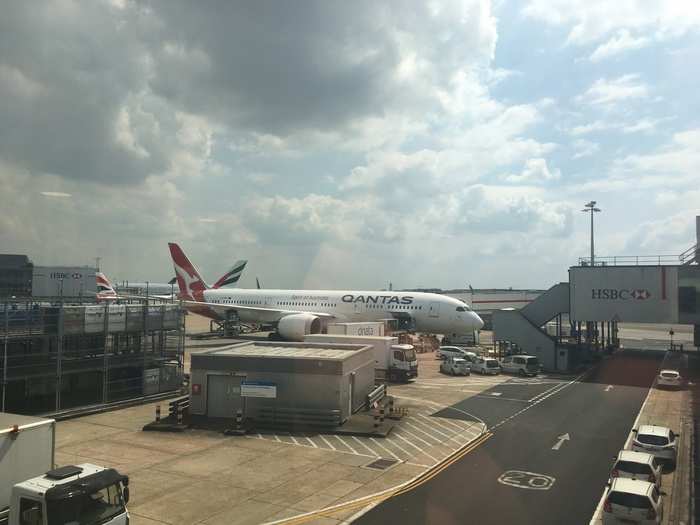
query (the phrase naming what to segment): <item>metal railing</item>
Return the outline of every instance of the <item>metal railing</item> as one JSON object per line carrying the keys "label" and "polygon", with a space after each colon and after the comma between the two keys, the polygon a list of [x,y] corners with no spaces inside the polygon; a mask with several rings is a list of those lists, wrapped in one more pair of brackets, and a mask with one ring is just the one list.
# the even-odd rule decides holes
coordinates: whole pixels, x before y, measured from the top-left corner
{"label": "metal railing", "polygon": [[382,384],[378,386],[367,395],[367,409],[370,410],[374,404],[384,398],[386,394],[386,384]]}
{"label": "metal railing", "polygon": [[681,264],[685,265],[690,264],[697,259],[698,251],[698,245],[696,244],[689,248],[679,255],[679,259]]}
{"label": "metal railing", "polygon": [[[650,265],[673,265],[684,264],[678,255],[632,255],[628,256],[596,256],[594,266],[627,266]],[[580,266],[591,266],[591,261],[590,257],[580,257],[578,260]]]}

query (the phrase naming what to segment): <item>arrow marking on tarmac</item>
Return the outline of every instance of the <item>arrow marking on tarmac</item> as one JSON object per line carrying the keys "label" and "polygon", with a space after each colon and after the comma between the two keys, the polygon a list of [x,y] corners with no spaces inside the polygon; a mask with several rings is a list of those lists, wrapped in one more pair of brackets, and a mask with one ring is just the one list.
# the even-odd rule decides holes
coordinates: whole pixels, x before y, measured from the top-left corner
{"label": "arrow marking on tarmac", "polygon": [[557,438],[558,440],[556,444],[552,447],[552,450],[559,450],[563,443],[566,441],[570,440],[570,436],[567,432],[566,434],[562,435]]}
{"label": "arrow marking on tarmac", "polygon": [[608,385],[605,389],[606,393],[607,392],[613,389],[613,385]]}

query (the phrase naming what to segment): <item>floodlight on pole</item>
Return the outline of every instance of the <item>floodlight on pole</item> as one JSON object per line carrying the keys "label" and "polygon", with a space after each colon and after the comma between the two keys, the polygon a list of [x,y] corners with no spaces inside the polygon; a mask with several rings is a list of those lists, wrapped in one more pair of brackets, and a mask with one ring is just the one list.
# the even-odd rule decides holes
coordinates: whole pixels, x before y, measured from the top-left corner
{"label": "floodlight on pole", "polygon": [[593,220],[594,213],[603,211],[601,209],[596,207],[596,201],[591,201],[584,205],[584,209],[580,211],[587,213],[590,213],[591,222],[590,225],[590,237],[591,235],[590,244],[590,249],[591,253],[590,260],[590,265],[594,267],[594,218]]}

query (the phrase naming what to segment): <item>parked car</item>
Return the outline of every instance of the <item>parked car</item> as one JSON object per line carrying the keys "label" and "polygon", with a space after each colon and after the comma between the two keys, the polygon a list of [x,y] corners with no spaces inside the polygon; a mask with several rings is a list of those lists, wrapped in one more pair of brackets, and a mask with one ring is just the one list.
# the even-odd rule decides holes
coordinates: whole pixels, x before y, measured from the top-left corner
{"label": "parked car", "polygon": [[665,369],[666,370],[661,370],[657,378],[657,387],[681,388],[683,385],[683,380],[679,372],[675,370]]}
{"label": "parked car", "polygon": [[496,375],[500,373],[501,369],[499,362],[496,359],[490,358],[477,357],[474,363],[471,364],[471,370],[476,373],[477,372],[483,375],[490,374]]}
{"label": "parked car", "polygon": [[517,374],[521,376],[536,376],[540,370],[540,365],[537,357],[526,355],[516,355],[512,356],[509,356],[503,359],[501,366],[503,372]]}
{"label": "parked car", "polygon": [[468,351],[456,346],[441,346],[436,353],[436,357],[443,359],[447,357],[459,357],[464,359],[470,362],[476,357],[476,354]]}
{"label": "parked car", "polygon": [[610,484],[606,494],[603,509],[603,524],[616,523],[661,524],[663,511],[663,498],[655,484],[649,482],[624,478],[614,478]]}
{"label": "parked car", "polygon": [[440,365],[440,372],[452,375],[470,375],[470,370],[469,363],[465,359],[458,357],[446,357]]}
{"label": "parked car", "polygon": [[621,450],[615,460],[610,475],[611,479],[616,478],[626,478],[650,482],[660,488],[662,467],[659,461],[652,455],[648,453],[629,450]]}
{"label": "parked car", "polygon": [[631,449],[640,452],[645,452],[651,454],[661,461],[675,464],[677,451],[677,435],[670,429],[666,427],[651,425],[641,425],[638,429],[633,430],[634,436],[632,443]]}

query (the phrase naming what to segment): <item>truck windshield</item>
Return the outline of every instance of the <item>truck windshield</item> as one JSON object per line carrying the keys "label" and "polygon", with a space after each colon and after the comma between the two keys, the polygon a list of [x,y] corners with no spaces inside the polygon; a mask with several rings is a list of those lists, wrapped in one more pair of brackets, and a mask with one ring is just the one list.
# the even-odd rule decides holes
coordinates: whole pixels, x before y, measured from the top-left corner
{"label": "truck windshield", "polygon": [[95,525],[103,523],[124,512],[124,504],[120,485],[116,483],[96,490],[92,492],[82,492],[60,499],[48,502],[48,525]]}
{"label": "truck windshield", "polygon": [[416,360],[416,355],[415,350],[411,349],[412,350],[407,350],[404,352],[405,360],[408,361],[412,361]]}

